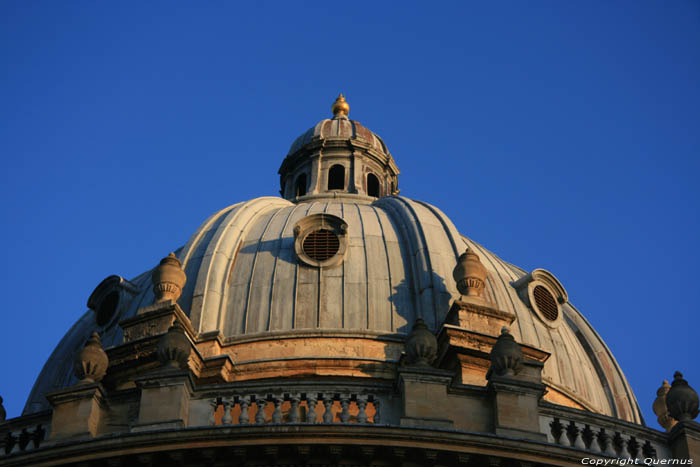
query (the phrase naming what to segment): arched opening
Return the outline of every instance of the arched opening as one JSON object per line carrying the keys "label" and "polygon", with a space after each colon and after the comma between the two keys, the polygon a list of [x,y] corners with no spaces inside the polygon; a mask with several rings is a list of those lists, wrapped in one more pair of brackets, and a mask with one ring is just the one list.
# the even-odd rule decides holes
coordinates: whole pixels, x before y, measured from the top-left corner
{"label": "arched opening", "polygon": [[295,194],[297,197],[305,195],[307,190],[307,179],[306,174],[302,173],[297,178],[295,188]]}
{"label": "arched opening", "polygon": [[334,165],[329,169],[328,180],[328,190],[341,190],[345,188],[345,168],[341,165]]}
{"label": "arched opening", "polygon": [[373,174],[371,173],[367,175],[367,195],[374,197],[380,197],[380,187],[378,178]]}

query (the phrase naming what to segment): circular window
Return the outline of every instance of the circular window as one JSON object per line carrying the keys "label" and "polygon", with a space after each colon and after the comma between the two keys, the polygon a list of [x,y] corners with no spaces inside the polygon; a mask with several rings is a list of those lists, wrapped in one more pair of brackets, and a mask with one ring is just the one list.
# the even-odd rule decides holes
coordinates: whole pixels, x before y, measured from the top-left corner
{"label": "circular window", "polygon": [[548,289],[540,285],[534,286],[533,294],[536,307],[545,318],[551,321],[555,321],[559,316],[558,306],[555,299]]}
{"label": "circular window", "polygon": [[303,252],[309,257],[317,261],[325,261],[337,254],[340,246],[340,242],[338,236],[332,231],[324,229],[320,229],[312,232],[306,236],[303,242]]}
{"label": "circular window", "polygon": [[342,218],[324,213],[310,215],[299,220],[293,230],[295,238],[294,243],[294,249],[299,260],[306,265],[314,267],[334,267],[343,261],[348,248],[347,230],[348,226]]}
{"label": "circular window", "polygon": [[106,296],[101,302],[97,309],[96,320],[98,325],[103,326],[107,324],[116,312],[117,306],[119,302],[119,291],[113,291]]}

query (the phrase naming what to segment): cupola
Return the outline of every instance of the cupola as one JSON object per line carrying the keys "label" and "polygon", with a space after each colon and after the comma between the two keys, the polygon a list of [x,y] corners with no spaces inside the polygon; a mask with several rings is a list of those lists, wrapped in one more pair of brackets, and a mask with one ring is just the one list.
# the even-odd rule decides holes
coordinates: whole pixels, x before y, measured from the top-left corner
{"label": "cupola", "polygon": [[309,196],[336,196],[341,193],[376,198],[398,194],[398,168],[388,149],[380,137],[356,121],[348,118],[350,107],[344,96],[340,94],[331,107],[333,118],[322,120],[296,139],[292,145],[279,170],[282,196],[287,199],[293,201]]}

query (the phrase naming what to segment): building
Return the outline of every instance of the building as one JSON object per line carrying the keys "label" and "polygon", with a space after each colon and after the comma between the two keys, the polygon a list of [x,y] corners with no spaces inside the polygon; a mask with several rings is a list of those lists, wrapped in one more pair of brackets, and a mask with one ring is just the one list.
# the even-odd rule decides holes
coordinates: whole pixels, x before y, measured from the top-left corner
{"label": "building", "polygon": [[38,378],[21,417],[0,422],[0,466],[23,465],[443,465],[448,466],[573,465],[617,458],[647,462],[700,459],[700,425],[692,420],[698,415],[698,397],[678,372],[672,386],[661,387],[654,409],[667,433],[646,427],[630,385],[605,343],[571,302],[564,287],[550,271],[525,271],[504,261],[463,235],[437,207],[399,196],[397,166],[382,138],[348,117],[349,105],[341,95],[332,106],[333,119],[324,119],[294,141],[280,168],[281,197],[258,198],[230,206],[210,216],[184,246],[164,258],[153,270],[129,280],[113,274],[100,283],[88,299],[88,311],[62,339]]}

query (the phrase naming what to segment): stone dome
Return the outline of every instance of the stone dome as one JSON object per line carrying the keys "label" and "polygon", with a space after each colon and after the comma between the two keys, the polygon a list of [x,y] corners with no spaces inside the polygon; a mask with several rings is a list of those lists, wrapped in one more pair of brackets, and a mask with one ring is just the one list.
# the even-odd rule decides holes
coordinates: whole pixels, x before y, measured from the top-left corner
{"label": "stone dome", "polygon": [[383,139],[360,123],[360,122],[346,118],[334,118],[332,119],[324,119],[298,137],[291,146],[287,156],[292,156],[314,139],[327,138],[352,139],[366,144],[374,150],[387,155],[391,155]]}
{"label": "stone dome", "polygon": [[[308,371],[308,361],[316,361],[314,369],[322,375],[326,364],[336,369],[334,375],[356,376],[364,373],[387,378],[402,356],[403,344],[418,317],[435,333],[441,328],[453,304],[461,298],[452,274],[461,254],[468,248],[477,253],[487,272],[483,294],[484,303],[513,317],[510,331],[517,342],[547,353],[541,380],[547,387],[546,401],[639,423],[642,419],[630,386],[607,346],[579,311],[569,302],[565,290],[552,274],[542,270],[528,272],[505,261],[461,233],[441,210],[427,203],[391,194],[374,197],[348,190],[320,191],[299,197],[263,197],[231,205],[211,215],[176,253],[188,278],[178,302],[203,342],[212,341],[210,358],[217,358],[216,349],[228,346],[228,355],[243,375],[248,364],[267,365],[271,375],[282,365],[292,375]],[[118,323],[137,315],[138,310],[154,302],[150,270],[128,281],[113,275],[100,284],[91,298],[93,310],[87,311],[63,338],[42,371],[26,404],[25,414],[48,408],[45,393],[74,384],[72,357],[92,332],[98,331],[105,349],[121,344],[124,333]],[[295,141],[289,155],[302,154],[317,137],[360,141],[371,150],[391,158],[381,138],[343,115],[332,120],[323,120]],[[317,228],[337,236],[337,246],[330,245],[330,267],[311,266],[302,256],[308,254],[306,242],[299,241],[305,229]],[[98,313],[101,296],[119,297],[111,313]],[[486,367],[465,378],[466,384],[486,385]],[[238,344],[260,342],[255,352]],[[333,340],[343,343],[340,350],[330,344]],[[342,153],[332,155],[339,161]]]}

